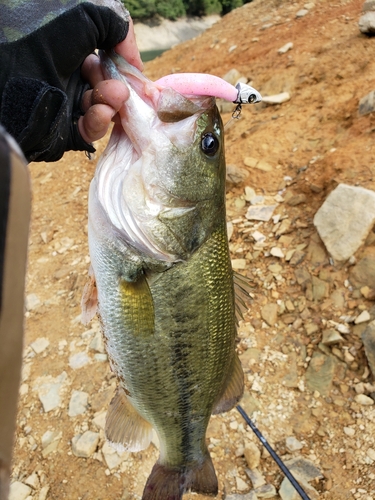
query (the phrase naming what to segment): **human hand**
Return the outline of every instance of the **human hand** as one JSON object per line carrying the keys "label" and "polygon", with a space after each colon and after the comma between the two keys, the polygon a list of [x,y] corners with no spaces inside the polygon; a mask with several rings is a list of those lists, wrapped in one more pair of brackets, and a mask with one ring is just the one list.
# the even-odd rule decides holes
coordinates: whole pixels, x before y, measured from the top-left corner
{"label": "human hand", "polygon": [[[122,105],[129,97],[129,92],[127,87],[121,82],[117,80],[105,80],[99,59],[96,55],[90,54],[85,60],[81,68],[81,74],[84,80],[88,81],[92,89],[85,93],[83,97],[82,108],[85,114],[78,120],[78,127],[82,138],[87,142],[93,142],[103,137],[106,133],[111,122]],[[130,17],[129,22],[129,30],[126,38],[114,48],[115,52],[123,56],[128,62],[142,71],[143,65],[136,42],[133,23]]]}
{"label": "human hand", "polygon": [[[131,63],[141,69],[142,65],[136,44],[130,17],[118,0],[91,0],[69,7],[64,11],[49,12],[50,2],[37,2],[36,19],[52,18],[52,20],[40,26],[35,22],[32,29],[22,25],[9,34],[14,37],[10,39],[0,32],[0,121],[19,144],[29,161],[56,161],[69,149],[95,151],[90,142],[104,135],[111,119],[129,94],[126,87],[118,81],[104,81],[97,58],[92,55],[95,49],[108,50],[114,48]],[[8,22],[5,9],[5,18],[0,17],[4,26]]]}

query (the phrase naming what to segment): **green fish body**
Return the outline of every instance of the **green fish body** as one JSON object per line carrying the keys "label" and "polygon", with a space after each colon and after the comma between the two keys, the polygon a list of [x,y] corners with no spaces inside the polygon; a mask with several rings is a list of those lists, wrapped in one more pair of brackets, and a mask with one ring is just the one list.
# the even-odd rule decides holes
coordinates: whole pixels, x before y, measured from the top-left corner
{"label": "green fish body", "polygon": [[241,397],[243,390],[243,374],[235,349],[235,298],[225,219],[225,165],[222,123],[213,99],[188,99],[168,89],[155,89],[150,81],[133,72],[118,58],[115,64],[108,58],[103,62],[110,77],[120,78],[128,84],[131,94],[120,113],[122,124],[116,126],[90,187],[89,208],[89,245],[98,296],[98,308],[111,367],[118,379],[118,389],[108,411],[106,426],[107,439],[123,449],[138,451],[149,446],[154,428],[159,438],[160,456],[152,471],[144,489],[143,500],[179,500],[187,490],[214,496],[218,490],[217,479],[205,441],[205,435],[210,415],[231,409]]}

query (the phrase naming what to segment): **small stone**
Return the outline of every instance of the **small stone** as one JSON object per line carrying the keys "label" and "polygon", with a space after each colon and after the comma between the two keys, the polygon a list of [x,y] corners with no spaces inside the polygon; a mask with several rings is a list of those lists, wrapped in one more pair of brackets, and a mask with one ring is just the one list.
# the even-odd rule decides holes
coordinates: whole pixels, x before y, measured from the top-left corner
{"label": "small stone", "polygon": [[296,14],[296,18],[301,18],[305,16],[309,12],[308,9],[300,9]]}
{"label": "small stone", "polygon": [[366,452],[366,454],[371,460],[375,461],[375,450],[373,448],[369,448]]}
{"label": "small stone", "polygon": [[80,435],[74,436],[72,440],[72,450],[74,454],[78,457],[89,458],[96,450],[100,437],[99,433],[96,433],[91,431],[87,431]]}
{"label": "small stone", "polygon": [[94,356],[94,360],[98,362],[105,362],[109,359],[108,358],[107,354],[101,353],[96,353]]}
{"label": "small stone", "polygon": [[105,442],[101,450],[104,457],[106,463],[109,469],[112,470],[116,468],[125,460],[129,457],[129,452],[123,451],[125,452],[118,452],[107,442]]}
{"label": "small stone", "polygon": [[290,265],[294,267],[300,265],[298,264],[302,263],[306,256],[306,253],[301,251],[295,250],[293,250],[291,255],[290,255],[290,258],[287,258],[289,255],[287,255],[286,260],[289,261]]}
{"label": "small stone", "polygon": [[57,440],[60,440],[62,436],[62,432],[47,430],[43,435],[41,439],[42,445],[43,450],[53,442]]}
{"label": "small stone", "polygon": [[69,407],[68,414],[70,417],[74,417],[78,415],[84,414],[86,411],[88,403],[88,394],[85,392],[74,390],[73,390],[69,404]]}
{"label": "small stone", "polygon": [[90,349],[100,353],[105,353],[105,349],[104,345],[103,338],[101,331],[97,331],[94,337],[90,343],[89,348]]}
{"label": "small stone", "polygon": [[239,477],[237,475],[236,480],[236,489],[239,491],[246,491],[249,487],[245,481]]}
{"label": "small stone", "polygon": [[255,197],[256,197],[256,193],[254,189],[248,186],[245,186],[245,200],[249,202]]}
{"label": "small stone", "polygon": [[273,303],[269,303],[265,305],[264,305],[261,310],[261,315],[264,321],[270,326],[274,326],[277,320],[277,316],[278,308],[277,304]]}
{"label": "small stone", "polygon": [[322,342],[324,345],[328,346],[336,344],[344,341],[343,337],[336,331],[332,329],[328,329],[323,331]]}
{"label": "small stone", "polygon": [[354,397],[355,402],[364,406],[369,406],[374,405],[374,400],[371,398],[363,394],[359,394]]}
{"label": "small stone", "polygon": [[283,219],[279,227],[276,231],[276,236],[278,236],[278,237],[292,232],[293,230],[292,224],[290,220],[288,219]]}
{"label": "small stone", "polygon": [[32,311],[38,308],[41,304],[41,302],[39,298],[36,294],[32,293],[26,296],[25,305],[27,311]]}
{"label": "small stone", "polygon": [[60,398],[60,391],[63,384],[66,380],[68,375],[64,371],[61,375],[55,378],[49,377],[41,377],[37,378],[35,382],[34,389],[36,391],[46,413],[60,406],[61,401]]}
{"label": "small stone", "polygon": [[355,319],[354,323],[356,324],[360,324],[365,322],[370,321],[371,318],[369,313],[367,310],[363,310],[360,315]]}
{"label": "small stone", "polygon": [[30,345],[36,354],[40,354],[42,352],[48,347],[50,343],[48,339],[44,338],[38,338],[37,340],[30,344]]}
{"label": "small stone", "polygon": [[353,437],[355,434],[355,429],[354,429],[350,427],[344,427],[343,429],[345,434],[350,437]]}
{"label": "small stone", "polygon": [[332,387],[334,377],[338,361],[334,356],[327,356],[320,352],[316,351],[313,356],[306,371],[306,383],[309,390],[318,392],[323,395],[328,395]]}
{"label": "small stone", "polygon": [[370,370],[375,378],[375,322],[373,321],[368,324],[365,330],[362,334],[361,337],[364,347],[369,366]]}
{"label": "small stone", "polygon": [[359,114],[363,116],[364,115],[366,115],[375,111],[375,91],[372,91],[360,100],[359,105]]}
{"label": "small stone", "polygon": [[297,206],[303,203],[307,203],[306,202],[307,199],[305,194],[301,193],[297,194],[295,194],[292,196],[287,200],[287,204],[290,206]]}
{"label": "small stone", "polygon": [[[226,181],[231,183],[234,184],[240,184],[244,182],[248,177],[249,173],[246,169],[239,167],[235,165],[229,164],[226,168]],[[231,110],[233,109],[233,105],[234,104],[230,103]]]}
{"label": "small stone", "polygon": [[50,488],[50,486],[46,485],[47,486],[43,486],[39,492],[38,500],[46,500],[47,498],[48,493]]}
{"label": "small stone", "polygon": [[254,491],[258,499],[259,498],[272,498],[276,496],[277,492],[274,486],[270,484],[265,484],[255,489]]}
{"label": "small stone", "polygon": [[344,324],[338,324],[336,327],[337,331],[342,334],[350,334],[351,331],[349,326]]}
{"label": "small stone", "polygon": [[34,473],[27,477],[24,482],[25,482],[25,484],[35,489],[39,488],[40,484],[38,476],[35,471]]}
{"label": "small stone", "polygon": [[313,276],[312,279],[312,287],[313,299],[316,303],[328,297],[329,295],[329,283],[318,278],[319,277]]}
{"label": "small stone", "polygon": [[256,469],[247,469],[246,467],[245,471],[247,475],[251,481],[254,489],[255,489],[262,486],[267,483],[266,482],[264,476]]}
{"label": "small stone", "polygon": [[273,247],[272,249],[271,247],[270,254],[273,256],[279,258],[284,258],[284,254],[280,247]]}
{"label": "small stone", "polygon": [[366,299],[371,300],[375,300],[375,289],[367,286],[365,286],[360,289],[360,290],[362,294]]}
{"label": "small stone", "polygon": [[25,500],[29,496],[32,491],[31,487],[30,487],[23,483],[19,481],[14,481],[16,482],[11,483],[10,487],[9,496],[9,500]]}
{"label": "small stone", "polygon": [[290,100],[291,96],[290,96],[289,92],[282,92],[282,93],[269,96],[262,96],[262,102],[266,104],[273,105],[281,104],[286,102]]}
{"label": "small stone", "polygon": [[105,429],[106,416],[107,412],[106,411],[102,411],[95,414],[93,421],[92,421],[97,428],[103,430]]}
{"label": "small stone", "polygon": [[26,395],[27,393],[28,395],[29,385],[25,383],[23,384],[21,384],[20,388],[19,393],[21,397]]}
{"label": "small stone", "polygon": [[369,12],[365,12],[365,14],[360,17],[359,22],[359,30],[363,33],[367,35],[374,35],[375,33],[375,12],[367,11]]}
{"label": "small stone", "polygon": [[292,472],[297,474],[302,480],[306,482],[318,479],[322,479],[323,476],[320,470],[312,461],[302,457],[297,457],[286,461],[285,464]]}
{"label": "small stone", "polygon": [[261,454],[259,448],[253,442],[249,442],[245,444],[244,454],[248,467],[251,469],[255,469],[259,466],[260,462],[260,458]]}
{"label": "small stone", "polygon": [[258,231],[254,231],[251,235],[255,241],[255,242],[259,243],[263,243],[266,239],[266,236],[262,234],[262,233]]}
{"label": "small stone", "polygon": [[303,444],[293,436],[288,436],[285,441],[287,449],[291,452],[297,451],[303,448]]}
{"label": "small stone", "polygon": [[265,221],[266,222],[270,220],[274,211],[277,206],[277,205],[264,206],[256,205],[251,205],[245,215],[245,217],[249,220]]}
{"label": "small stone", "polygon": [[90,359],[86,352],[82,351],[70,356],[69,361],[69,365],[73,370],[81,368],[90,362]]}
{"label": "small stone", "polygon": [[287,52],[293,48],[293,42],[288,42],[279,49],[278,48],[278,53],[281,54],[283,54]]}
{"label": "small stone", "polygon": [[232,268],[235,269],[246,269],[247,266],[246,259],[233,259],[231,260]]}

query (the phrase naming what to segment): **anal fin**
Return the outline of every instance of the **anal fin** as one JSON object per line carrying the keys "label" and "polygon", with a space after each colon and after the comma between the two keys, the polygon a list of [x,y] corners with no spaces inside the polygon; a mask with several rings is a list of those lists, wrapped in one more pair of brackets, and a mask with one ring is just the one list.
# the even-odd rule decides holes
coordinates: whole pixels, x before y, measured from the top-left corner
{"label": "anal fin", "polygon": [[134,408],[127,397],[123,388],[118,387],[117,391],[110,404],[106,419],[105,432],[107,440],[111,442],[114,446],[122,451],[126,451],[137,452],[146,449],[150,444],[152,436],[152,425],[144,419]]}
{"label": "anal fin", "polygon": [[238,402],[241,398],[243,394],[244,388],[244,376],[242,366],[237,354],[235,354],[234,357],[231,371],[230,371],[226,385],[224,391],[215,405],[212,414],[217,414],[226,412],[233,408]]}

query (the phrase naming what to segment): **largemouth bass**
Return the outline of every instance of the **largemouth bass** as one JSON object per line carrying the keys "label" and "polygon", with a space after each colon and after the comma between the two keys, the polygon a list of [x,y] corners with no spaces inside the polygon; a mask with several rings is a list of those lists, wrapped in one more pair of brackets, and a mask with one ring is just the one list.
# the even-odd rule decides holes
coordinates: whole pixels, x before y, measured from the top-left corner
{"label": "largemouth bass", "polygon": [[235,348],[236,325],[234,285],[226,231],[225,200],[225,167],[223,125],[213,97],[186,97],[169,88],[160,88],[116,55],[104,56],[102,61],[108,77],[120,79],[128,85],[131,96],[120,110],[121,124],[115,125],[108,145],[98,164],[89,193],[89,242],[92,267],[98,298],[98,309],[111,367],[118,379],[118,389],[107,413],[106,434],[108,440],[131,452],[145,449],[150,443],[154,427],[160,441],[160,455],[146,483],[142,500],[179,500],[188,489],[206,495],[217,495],[218,481],[204,437],[211,414],[230,410],[239,400],[243,391],[243,373]]}

